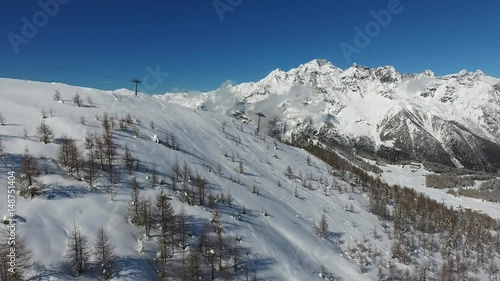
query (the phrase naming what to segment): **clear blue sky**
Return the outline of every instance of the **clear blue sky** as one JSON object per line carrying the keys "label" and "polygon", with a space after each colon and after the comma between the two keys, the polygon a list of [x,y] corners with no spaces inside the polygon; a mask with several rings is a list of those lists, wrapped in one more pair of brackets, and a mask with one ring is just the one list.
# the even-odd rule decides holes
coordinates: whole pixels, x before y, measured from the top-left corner
{"label": "clear blue sky", "polygon": [[351,56],[352,61],[347,61],[339,46],[343,41],[354,46],[355,26],[363,29],[374,18],[369,12],[385,9],[392,0],[373,1],[369,0],[216,0],[220,3],[239,4],[224,13],[222,22],[214,6],[214,0],[167,0],[163,1],[91,0],[51,0],[70,3],[59,5],[59,11],[30,38],[17,46],[18,54],[14,52],[9,34],[23,35],[23,17],[33,24],[33,16],[38,15],[38,24],[43,23],[39,1],[12,1],[2,2],[0,33],[0,76],[43,81],[55,81],[103,89],[132,88],[131,79],[137,77],[141,79],[148,75],[147,66],[154,68],[159,65],[162,72],[170,73],[157,85],[142,90],[149,93],[161,93],[173,90],[208,90],[216,88],[226,80],[241,82],[259,80],[275,68],[288,69],[316,58],[325,58],[341,68],[349,67],[353,62],[369,66],[393,65],[401,72],[417,72],[430,69],[441,75],[457,72],[462,69],[474,70],[480,69],[489,74],[500,78],[500,2],[496,0],[470,1],[400,0],[402,9],[360,52]]}

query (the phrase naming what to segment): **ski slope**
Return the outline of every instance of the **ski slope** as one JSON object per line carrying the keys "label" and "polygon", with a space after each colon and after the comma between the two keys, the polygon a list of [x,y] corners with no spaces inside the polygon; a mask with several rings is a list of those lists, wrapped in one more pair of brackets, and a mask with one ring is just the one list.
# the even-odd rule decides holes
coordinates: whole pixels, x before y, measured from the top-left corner
{"label": "ski slope", "polygon": [[[318,272],[322,264],[338,280],[376,280],[376,270],[370,267],[367,273],[361,274],[357,262],[348,258],[343,251],[359,242],[381,250],[382,257],[388,258],[390,242],[377,218],[366,211],[367,198],[346,183],[330,175],[329,166],[312,156],[311,166],[306,164],[307,152],[278,143],[268,137],[258,137],[253,134],[254,128],[243,123],[241,132],[239,122],[225,116],[184,107],[142,94],[136,96],[126,89],[112,92],[53,83],[44,83],[0,78],[0,111],[6,119],[6,126],[0,126],[0,135],[7,154],[0,162],[0,214],[7,213],[7,172],[18,169],[20,155],[27,146],[36,157],[42,153],[49,158],[49,174],[39,178],[46,186],[41,196],[31,200],[17,197],[17,214],[27,221],[18,224],[18,234],[26,238],[32,253],[33,268],[31,274],[42,280],[95,280],[95,272],[82,277],[74,278],[65,265],[66,239],[75,221],[79,223],[83,232],[92,240],[97,229],[102,225],[109,234],[118,254],[117,271],[113,280],[156,280],[150,264],[154,254],[154,243],[144,238],[144,230],[131,225],[127,219],[130,196],[130,177],[122,168],[119,183],[111,186],[112,196],[106,192],[108,183],[100,181],[97,191],[91,192],[87,183],[73,180],[57,164],[58,143],[42,144],[35,136],[37,127],[41,121],[41,110],[54,113],[45,120],[59,139],[64,133],[74,138],[81,147],[87,131],[101,132],[100,123],[95,116],[106,113],[122,115],[129,113],[141,121],[140,135],[136,138],[133,134],[116,129],[113,133],[121,155],[126,144],[142,165],[137,177],[146,189],[145,194],[153,196],[160,191],[149,186],[148,179],[153,168],[169,182],[172,167],[177,160],[182,166],[185,162],[195,173],[202,174],[208,182],[208,187],[214,194],[231,192],[234,208],[225,207],[221,209],[224,232],[242,237],[243,246],[251,248],[252,268],[261,279],[293,281],[322,280]],[[175,151],[153,141],[153,135],[163,139],[167,131],[176,134],[182,151]],[[330,233],[328,239],[321,239],[314,233],[314,225],[320,220],[323,210],[327,216]],[[314,191],[302,187],[299,179],[286,179],[285,172],[289,165],[296,175],[312,176]],[[200,221],[209,220],[212,214],[203,208],[184,205],[187,214]],[[160,188],[174,198],[173,205],[178,212],[183,204],[168,186]],[[85,107],[75,107],[70,98],[77,92],[82,96]],[[232,218],[245,206],[248,212],[241,221]],[[56,102],[52,98],[56,90],[60,91],[64,102]],[[242,174],[236,172],[241,158],[245,170]],[[220,177],[215,171],[220,163],[225,177]],[[259,188],[260,197],[250,191],[255,184]],[[356,212],[346,212],[345,207],[351,204]],[[93,105],[87,105],[86,96],[92,97]],[[85,117],[86,125],[80,124],[81,115]],[[235,155],[234,162],[223,154]],[[299,198],[294,197],[294,188],[298,188]],[[381,235],[375,239],[372,234],[375,230]],[[227,178],[238,179],[242,184],[235,183]],[[193,225],[194,236],[200,225]],[[327,197],[323,191],[324,187],[329,189]],[[269,213],[268,217],[262,215],[263,210]],[[24,128],[28,133],[28,138],[24,137]],[[337,190],[339,186],[345,191],[341,193]],[[150,126],[151,120],[155,125],[153,130]],[[229,134],[240,141],[233,141]]]}

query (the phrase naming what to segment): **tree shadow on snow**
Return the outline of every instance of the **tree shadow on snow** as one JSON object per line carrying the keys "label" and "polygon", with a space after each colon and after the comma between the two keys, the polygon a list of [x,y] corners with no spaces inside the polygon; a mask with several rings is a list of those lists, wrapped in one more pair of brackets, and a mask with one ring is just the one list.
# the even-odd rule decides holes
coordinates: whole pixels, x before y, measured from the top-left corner
{"label": "tree shadow on snow", "polygon": [[1,171],[3,176],[8,176],[7,172],[13,171],[16,172],[15,177],[18,178],[17,171],[18,171],[21,159],[21,155],[19,154],[6,154],[1,157],[0,158],[0,173]]}
{"label": "tree shadow on snow", "polygon": [[80,198],[84,197],[88,192],[88,190],[82,186],[65,186],[54,184],[45,187],[41,192],[40,197],[49,200],[56,200],[65,199]]}
{"label": "tree shadow on snow", "polygon": [[333,239],[337,239],[337,240],[342,238],[345,234],[346,233],[341,232],[337,232],[329,231],[328,235],[327,236],[328,238]]}
{"label": "tree shadow on snow", "polygon": [[[146,259],[143,259],[135,257],[118,257],[114,262],[114,266],[115,272],[113,278],[116,278],[120,280],[155,280],[155,275],[153,269]],[[57,268],[48,268],[38,263],[33,264],[32,268],[35,273],[29,280],[32,281],[57,280],[73,280],[84,279],[99,280],[99,270],[95,263],[90,263],[87,269],[82,276],[76,277],[70,270],[69,266],[66,262],[62,262]]]}
{"label": "tree shadow on snow", "polygon": [[120,280],[155,280],[155,274],[152,267],[146,259],[142,259],[135,257],[119,257],[115,262],[115,273],[114,277]]}
{"label": "tree shadow on snow", "polygon": [[[249,253],[253,257],[249,260],[244,261],[239,267],[240,268],[238,276],[244,277],[246,272],[253,274],[251,275],[255,274],[258,276],[259,272],[263,272],[271,270],[277,263],[276,259],[269,257],[262,256],[261,254],[255,254]],[[277,278],[269,277],[264,280],[282,280]]]}
{"label": "tree shadow on snow", "polygon": [[25,126],[23,124],[11,123],[5,123],[5,124],[1,126]]}
{"label": "tree shadow on snow", "polygon": [[76,278],[70,271],[66,264],[62,264],[54,268],[50,269],[45,267],[45,266],[35,262],[32,266],[32,270],[35,272],[33,276],[27,280],[31,281],[35,281],[56,280],[71,280]]}

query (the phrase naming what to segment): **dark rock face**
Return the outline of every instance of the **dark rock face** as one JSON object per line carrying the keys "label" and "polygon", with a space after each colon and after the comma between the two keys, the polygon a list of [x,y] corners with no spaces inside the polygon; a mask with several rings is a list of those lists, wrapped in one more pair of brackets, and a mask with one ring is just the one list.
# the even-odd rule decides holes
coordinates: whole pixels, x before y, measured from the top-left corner
{"label": "dark rock face", "polygon": [[447,86],[446,88],[446,92],[444,96],[442,97],[441,97],[440,101],[444,103],[449,102],[454,102],[457,98],[456,92],[456,88],[455,87]]}
{"label": "dark rock face", "polygon": [[329,123],[325,123],[320,129],[317,137],[321,142],[325,143],[328,147],[332,147],[344,149],[350,149],[354,148],[350,145],[349,139],[342,134],[337,130],[333,124]]}
{"label": "dark rock face", "polygon": [[435,93],[437,90],[438,86],[434,85],[430,85],[432,86],[427,86],[422,92],[420,95],[423,97],[434,97]]}
{"label": "dark rock face", "polygon": [[382,141],[390,141],[394,145],[390,146],[383,145],[378,148],[369,137],[349,138],[338,131],[333,124],[325,123],[319,131],[315,131],[311,124],[306,122],[300,125],[300,129],[294,135],[294,141],[300,145],[309,143],[313,137],[330,147],[343,149],[345,151],[362,151],[377,155],[391,161],[410,160],[431,162],[443,164],[449,166],[462,166],[468,169],[481,170],[494,172],[500,169],[500,145],[476,135],[463,126],[454,122],[446,121],[434,116],[429,120],[434,130],[440,131],[443,136],[441,140],[436,139],[424,126],[422,116],[417,112],[410,112],[406,110],[401,110],[383,123],[380,128],[380,137]]}
{"label": "dark rock face", "polygon": [[408,111],[402,111],[395,115],[382,126],[381,133],[381,140],[394,140],[393,148],[385,147],[378,152],[380,155],[392,160],[408,159],[422,161],[426,161],[444,164],[450,166],[455,166],[458,162],[466,168],[490,171],[497,171],[500,167],[500,145],[480,137],[472,133],[466,128],[456,123],[440,119],[436,117],[432,117],[432,122],[434,129],[439,130],[444,137],[440,140],[435,139],[422,125],[416,114],[409,113]]}
{"label": "dark rock face", "polygon": [[500,83],[498,83],[494,85],[493,88],[494,90],[500,93]]}
{"label": "dark rock face", "polygon": [[305,121],[297,125],[296,129],[294,131],[291,136],[291,141],[296,145],[301,146],[305,146],[311,144],[312,140],[318,133],[318,132],[311,123],[313,122],[309,120],[305,120]]}
{"label": "dark rock face", "polygon": [[[301,122],[294,131],[291,141],[297,145],[306,145],[311,143],[314,138],[329,147],[341,149],[348,152],[360,151],[375,154],[390,161],[411,160],[422,162],[430,162],[443,164],[449,166],[462,166],[469,169],[495,172],[500,169],[500,145],[476,135],[460,124],[433,116],[429,120],[420,112],[411,112],[407,110],[401,110],[381,124],[379,129],[381,142],[389,141],[393,146],[383,145],[377,147],[373,140],[368,137],[348,137],[343,134],[331,123],[325,122],[318,131],[310,121]],[[437,140],[428,130],[438,131],[442,138]],[[432,128],[426,127],[425,122],[432,125]]]}
{"label": "dark rock face", "polygon": [[488,162],[492,164],[492,168],[491,171],[496,171],[500,170],[500,146],[497,144],[487,140],[481,139],[480,140],[480,147],[481,149],[484,153]]}
{"label": "dark rock face", "polygon": [[[421,161],[427,161],[441,163],[447,165],[454,165],[449,155],[438,140],[437,140],[422,127],[421,123],[415,116],[406,111],[401,111],[383,124],[380,133],[381,141],[393,140],[394,144],[393,148],[384,148],[381,154],[391,156],[390,159],[395,160],[409,159]],[[393,151],[392,156],[390,151]]]}
{"label": "dark rock face", "polygon": [[500,145],[497,144],[480,137],[470,132],[464,127],[455,123],[448,123],[446,129],[447,134],[446,143],[455,157],[465,168],[472,169],[478,169],[493,172],[500,169]]}
{"label": "dark rock face", "polygon": [[359,150],[369,152],[375,152],[376,150],[376,146],[374,142],[369,137],[365,136],[361,136],[359,137],[353,138],[349,138],[351,145],[357,150]]}
{"label": "dark rock face", "polygon": [[399,77],[398,76],[393,68],[383,67],[385,68],[379,68],[375,70],[375,76],[383,83],[395,83],[399,81]]}

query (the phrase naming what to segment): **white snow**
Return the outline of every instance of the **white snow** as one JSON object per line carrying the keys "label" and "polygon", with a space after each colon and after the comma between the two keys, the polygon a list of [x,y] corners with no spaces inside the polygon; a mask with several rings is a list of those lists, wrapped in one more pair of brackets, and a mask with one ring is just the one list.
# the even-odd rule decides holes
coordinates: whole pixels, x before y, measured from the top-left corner
{"label": "white snow", "polygon": [[[200,173],[209,183],[209,187],[214,193],[231,191],[236,207],[221,214],[226,233],[242,235],[243,245],[252,248],[252,260],[260,278],[291,281],[321,280],[317,272],[322,264],[340,280],[376,280],[376,269],[362,275],[356,262],[346,258],[342,251],[375,229],[383,235],[379,240],[371,238],[369,244],[383,250],[383,256],[388,257],[390,243],[376,217],[365,211],[366,196],[356,193],[339,193],[335,188],[340,185],[347,190],[351,189],[350,185],[328,174],[329,167],[313,156],[311,166],[306,166],[306,151],[280,144],[275,149],[271,138],[262,139],[253,135],[254,128],[243,124],[244,132],[239,132],[239,121],[234,125],[229,117],[184,107],[142,94],[136,95],[126,90],[110,92],[67,85],[0,79],[0,111],[6,119],[7,126],[0,126],[0,136],[9,156],[3,158],[0,167],[0,185],[4,191],[0,195],[0,211],[7,212],[6,200],[7,172],[18,168],[20,155],[26,145],[34,155],[44,154],[56,163],[58,144],[41,144],[34,135],[41,120],[39,111],[52,109],[54,113],[46,121],[58,137],[66,134],[76,139],[81,147],[87,130],[100,132],[100,124],[94,117],[106,113],[122,115],[128,113],[141,120],[140,136],[135,139],[131,133],[116,130],[115,137],[121,154],[126,143],[143,165],[151,169],[155,165],[159,175],[168,179],[174,162],[187,163],[193,171]],[[41,196],[31,200],[17,197],[17,213],[28,221],[18,225],[19,234],[27,238],[36,266],[31,273],[45,276],[43,280],[86,280],[73,277],[64,266],[67,237],[75,220],[79,223],[83,232],[93,240],[95,231],[102,225],[109,233],[119,256],[115,280],[155,280],[149,264],[151,253],[140,249],[151,249],[152,242],[141,239],[145,232],[127,222],[127,210],[130,198],[129,176],[121,173],[120,183],[111,187],[114,196],[112,201],[101,182],[96,192],[89,192],[87,184],[70,179],[64,172],[58,169],[56,174],[43,175],[39,179],[48,186]],[[327,179],[324,185],[335,184],[327,198],[323,193],[323,185],[314,180],[315,191],[302,188],[299,180],[287,180],[284,175],[289,164],[295,174],[312,175],[317,179],[321,177]],[[326,211],[331,234],[329,239],[319,239],[314,232],[314,224],[319,221],[323,207]],[[172,132],[178,137],[182,151],[175,151],[153,141],[154,136],[162,140],[167,131]],[[94,106],[74,107],[70,99],[78,91],[86,104],[86,95],[92,96]],[[200,219],[209,219],[211,214],[202,208],[185,206],[187,214]],[[238,185],[213,173],[220,162],[225,174],[241,180],[246,186]],[[233,153],[244,162],[244,175],[237,174],[238,163],[224,156],[224,152]],[[243,206],[249,211],[240,222],[232,218]],[[240,145],[230,139],[220,130],[225,120],[226,132],[241,139]],[[136,175],[145,187],[150,186],[145,179],[150,175],[143,171]],[[177,211],[182,206],[175,193],[165,189],[174,198],[173,203]],[[52,97],[56,90],[61,92],[64,103],[55,102]],[[261,196],[250,193],[253,184],[258,185]],[[352,203],[356,213],[346,212],[343,207]],[[145,193],[153,196],[160,191],[147,187]],[[87,119],[86,126],[79,123],[80,115]],[[294,197],[295,186],[299,189],[300,200]],[[24,127],[29,132],[28,140],[23,137]],[[269,218],[260,215],[264,209],[269,213]],[[155,124],[154,131],[148,126],[152,120]]]}
{"label": "white snow", "polygon": [[459,208],[469,208],[472,210],[479,210],[491,216],[491,217],[500,219],[500,204],[485,201],[478,199],[462,196],[456,197],[453,195],[447,193],[448,189],[438,189],[425,187],[425,176],[430,173],[432,173],[422,168],[415,171],[417,172],[411,172],[412,168],[408,164],[403,168],[399,165],[387,165],[379,167],[384,171],[382,174],[382,179],[390,184],[395,184],[412,188],[427,195],[431,198],[439,202],[442,202],[456,209]]}

